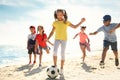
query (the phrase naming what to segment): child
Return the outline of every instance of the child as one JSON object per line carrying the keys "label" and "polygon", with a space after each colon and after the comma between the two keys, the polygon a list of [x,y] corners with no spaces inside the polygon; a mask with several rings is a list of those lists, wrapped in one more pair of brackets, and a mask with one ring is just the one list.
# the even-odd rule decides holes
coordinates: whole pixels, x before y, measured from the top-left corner
{"label": "child", "polygon": [[37,63],[36,62],[36,53],[34,52],[35,42],[36,33],[35,28],[34,26],[30,26],[30,29],[29,27],[31,34],[28,35],[27,47],[29,56],[29,64],[31,64],[32,52],[34,55],[34,60],[33,64]]}
{"label": "child", "polygon": [[49,50],[47,44],[46,45],[47,36],[44,32],[44,30],[43,26],[38,26],[38,30],[39,34],[36,35],[36,39],[35,52],[36,52],[38,47],[40,48],[38,50],[40,51],[38,51],[40,55],[39,58],[39,67],[41,68],[42,67],[41,63],[42,59],[42,53],[43,55],[42,49],[44,49],[48,54],[49,52]]}
{"label": "child", "polygon": [[51,38],[55,31],[55,35],[54,50],[53,58],[54,62],[54,65],[57,66],[57,54],[59,45],[61,45],[61,63],[60,74],[63,74],[63,67],[65,60],[65,52],[67,40],[67,30],[68,26],[73,27],[71,28],[76,28],[80,26],[85,20],[85,18],[82,18],[80,22],[76,25],[74,25],[70,22],[67,20],[67,14],[65,10],[61,9],[57,9],[54,13],[55,22],[54,20],[53,25],[53,27],[51,32],[48,38],[48,40]]}
{"label": "child", "polygon": [[[103,47],[104,46],[102,54],[102,60],[100,61],[100,65],[104,65],[105,57],[106,57],[106,53],[108,50],[110,45],[115,56],[115,65],[118,66],[119,65],[118,54],[117,43],[117,39],[115,31],[116,27],[117,23],[111,23],[111,16],[109,15],[105,15],[103,18],[103,24],[105,24],[96,31],[92,33],[89,34],[91,35],[95,35],[99,32],[103,31],[105,36],[104,41]],[[118,28],[120,25],[117,26]],[[111,34],[110,32],[111,30]],[[115,30],[112,30],[113,29]]]}
{"label": "child", "polygon": [[[79,42],[81,50],[83,54],[83,58],[82,56],[83,60],[83,64],[86,56],[86,47],[88,51],[90,51],[89,44],[90,41],[86,33],[84,32],[86,28],[86,26],[81,26],[81,32],[80,32],[75,35],[73,39],[75,39],[79,34],[80,40],[80,42]],[[87,41],[86,42],[86,40],[87,40]]]}

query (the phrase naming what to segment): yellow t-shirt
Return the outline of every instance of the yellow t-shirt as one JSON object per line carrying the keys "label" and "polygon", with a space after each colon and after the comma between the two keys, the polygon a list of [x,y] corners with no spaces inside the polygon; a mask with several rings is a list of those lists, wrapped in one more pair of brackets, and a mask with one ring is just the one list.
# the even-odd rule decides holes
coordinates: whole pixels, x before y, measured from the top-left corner
{"label": "yellow t-shirt", "polygon": [[60,40],[67,40],[67,27],[71,25],[69,24],[71,24],[68,20],[65,24],[64,21],[54,21],[53,23],[53,27],[55,27],[55,39]]}

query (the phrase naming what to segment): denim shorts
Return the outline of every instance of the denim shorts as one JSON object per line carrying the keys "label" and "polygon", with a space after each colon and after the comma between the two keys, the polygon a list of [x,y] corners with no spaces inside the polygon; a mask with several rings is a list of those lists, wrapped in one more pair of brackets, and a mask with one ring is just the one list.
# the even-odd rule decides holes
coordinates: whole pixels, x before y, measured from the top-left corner
{"label": "denim shorts", "polygon": [[104,41],[104,45],[103,43],[104,48],[109,48],[110,45],[112,47],[110,48],[114,51],[117,51],[118,50],[117,47],[117,42],[112,42],[105,40]]}
{"label": "denim shorts", "polygon": [[39,50],[45,49],[43,50],[46,50],[50,48],[48,46],[44,47],[41,47],[39,44]]}
{"label": "denim shorts", "polygon": [[86,43],[83,43],[79,42],[80,47],[81,46],[85,46],[86,48]]}

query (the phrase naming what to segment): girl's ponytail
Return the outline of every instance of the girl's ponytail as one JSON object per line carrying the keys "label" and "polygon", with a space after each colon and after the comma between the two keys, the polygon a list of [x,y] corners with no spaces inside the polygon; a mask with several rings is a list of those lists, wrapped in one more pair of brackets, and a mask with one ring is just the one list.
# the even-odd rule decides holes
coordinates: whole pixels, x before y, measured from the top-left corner
{"label": "girl's ponytail", "polygon": [[58,11],[57,9],[54,13],[54,18],[56,21],[57,17],[57,11]]}
{"label": "girl's ponytail", "polygon": [[68,18],[66,11],[67,10],[63,10],[64,18],[65,19],[64,22],[65,24]]}

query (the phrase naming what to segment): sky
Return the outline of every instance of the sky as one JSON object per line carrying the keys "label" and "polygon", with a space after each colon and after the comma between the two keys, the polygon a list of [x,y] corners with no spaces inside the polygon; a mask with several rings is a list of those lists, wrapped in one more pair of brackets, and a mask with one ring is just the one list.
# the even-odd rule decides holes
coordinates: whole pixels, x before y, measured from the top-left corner
{"label": "sky", "polygon": [[[26,45],[27,37],[30,32],[29,30],[29,26],[33,25],[37,28],[38,25],[43,25],[45,29],[46,34],[48,35],[50,32],[52,28],[52,24],[54,20],[54,11],[57,9],[65,9],[67,12],[68,16],[68,20],[74,24],[77,24],[79,21],[80,23],[81,18],[84,17],[86,18],[86,22],[81,25],[87,25],[87,29],[86,31],[87,33],[92,32],[96,30],[101,26],[103,25],[102,20],[103,20],[102,17],[107,14],[111,15],[112,17],[112,22],[119,23],[120,21],[120,4],[119,6],[120,0],[0,0],[0,45]],[[69,41],[73,42],[72,37],[81,29],[77,28],[76,30],[69,28],[68,31],[68,35]],[[100,41],[103,39],[103,34],[101,33],[94,37],[90,37],[93,42],[94,40],[95,39],[99,39],[95,41]],[[119,34],[120,34],[118,29],[117,35],[120,37]],[[54,37],[50,40],[53,41]],[[75,41],[77,41],[76,39]]]}

